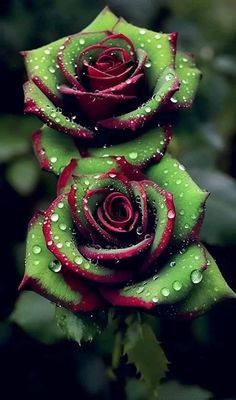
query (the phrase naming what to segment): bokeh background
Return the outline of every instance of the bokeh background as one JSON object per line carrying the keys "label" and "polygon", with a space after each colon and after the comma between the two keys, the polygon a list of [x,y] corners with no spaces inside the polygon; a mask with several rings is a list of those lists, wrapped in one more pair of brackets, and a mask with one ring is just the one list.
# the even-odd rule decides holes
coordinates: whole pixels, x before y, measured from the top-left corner
{"label": "bokeh background", "polygon": [[[108,333],[106,337],[81,347],[74,343],[63,340],[53,321],[54,309],[49,302],[32,293],[18,294],[17,287],[23,274],[25,241],[27,224],[36,208],[44,208],[54,196],[55,178],[49,174],[41,172],[32,151],[30,136],[40,125],[36,118],[23,115],[23,101],[22,84],[26,78],[22,59],[19,55],[20,50],[35,48],[79,30],[89,23],[107,3],[114,11],[135,24],[159,31],[179,31],[179,48],[195,53],[198,65],[203,70],[203,78],[192,111],[181,111],[170,150],[185,166],[201,187],[211,192],[201,238],[215,257],[224,276],[232,288],[236,291],[236,119],[235,102],[236,70],[236,0],[105,0],[9,0],[0,4],[0,104],[0,140],[1,234],[0,311],[0,396],[4,399],[18,398],[31,399],[107,399],[150,400],[141,383],[136,379],[132,369],[125,372],[128,377],[126,385],[109,382],[107,371],[109,367],[112,338]],[[157,334],[170,362],[168,376],[162,387],[161,400],[205,400],[209,399],[236,400],[235,362],[236,356],[236,303],[228,301],[217,306],[206,315],[191,322],[158,321]]]}

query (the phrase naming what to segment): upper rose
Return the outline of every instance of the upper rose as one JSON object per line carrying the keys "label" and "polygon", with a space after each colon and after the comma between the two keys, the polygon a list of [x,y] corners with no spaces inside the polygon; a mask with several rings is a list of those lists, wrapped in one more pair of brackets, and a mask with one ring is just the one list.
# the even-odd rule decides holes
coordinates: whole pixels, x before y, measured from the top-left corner
{"label": "upper rose", "polygon": [[187,107],[192,103],[200,75],[191,56],[176,52],[176,33],[165,34],[143,29],[127,23],[124,19],[117,17],[106,7],[91,24],[80,33],[64,38],[35,50],[22,52],[25,58],[29,81],[25,84],[25,111],[36,115],[50,127],[78,138],[92,139],[98,136],[101,144],[105,143],[101,138],[106,130],[109,130],[109,139],[117,142],[113,131],[121,130],[138,132],[147,123],[156,125],[162,118],[162,114],[176,108]]}
{"label": "upper rose", "polygon": [[66,167],[58,182],[58,196],[46,211],[36,214],[30,225],[28,236],[25,277],[20,287],[32,289],[60,305],[64,306],[75,312],[103,309],[110,305],[117,306],[139,307],[161,311],[164,304],[169,314],[190,315],[201,312],[221,297],[232,296],[232,292],[224,282],[216,265],[206,250],[199,242],[198,235],[203,215],[205,201],[208,193],[201,191],[178,162],[167,155],[160,162],[149,169],[145,175],[120,157],[74,160]]}

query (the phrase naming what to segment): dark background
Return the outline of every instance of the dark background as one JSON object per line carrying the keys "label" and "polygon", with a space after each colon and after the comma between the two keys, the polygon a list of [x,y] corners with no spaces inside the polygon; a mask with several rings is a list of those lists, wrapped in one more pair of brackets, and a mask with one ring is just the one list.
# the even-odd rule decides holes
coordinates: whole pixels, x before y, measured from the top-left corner
{"label": "dark background", "polygon": [[[19,55],[20,50],[31,49],[78,31],[89,23],[105,5],[105,1],[71,0],[10,0],[0,5],[0,103],[0,150],[1,224],[0,321],[0,395],[2,399],[21,398],[35,400],[53,398],[100,399],[121,398],[106,377],[110,359],[111,338],[107,337],[88,345],[81,347],[74,343],[62,340],[53,320],[53,309],[50,303],[34,294],[24,293],[19,297],[17,290],[24,268],[24,246],[27,224],[35,209],[46,206],[53,197],[55,179],[49,174],[41,172],[32,152],[30,135],[40,124],[36,119],[23,115],[23,102],[22,83],[26,79],[23,61]],[[211,192],[205,221],[202,231],[202,239],[217,261],[224,276],[232,288],[236,291],[236,273],[235,268],[236,250],[236,152],[235,95],[236,71],[235,65],[236,19],[236,0],[115,0],[107,2],[113,10],[135,24],[159,31],[179,31],[179,47],[196,55],[197,63],[203,72],[203,78],[192,111],[183,111],[180,115],[170,150],[185,166],[201,187]],[[228,301],[217,306],[206,315],[191,322],[160,321],[157,333],[170,362],[168,378],[163,384],[161,400],[171,400],[236,399],[235,367],[236,351],[236,303]],[[134,377],[132,371],[128,371],[129,378],[125,389],[128,400],[148,400],[143,387]]]}

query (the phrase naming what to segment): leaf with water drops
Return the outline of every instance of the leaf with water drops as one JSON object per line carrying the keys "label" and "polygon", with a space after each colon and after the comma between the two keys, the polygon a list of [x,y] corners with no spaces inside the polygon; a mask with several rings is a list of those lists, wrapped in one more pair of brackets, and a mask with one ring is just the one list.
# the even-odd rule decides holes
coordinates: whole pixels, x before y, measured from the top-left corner
{"label": "leaf with water drops", "polygon": [[35,153],[40,163],[41,168],[47,170],[56,174],[60,174],[62,171],[69,163],[73,159],[80,159],[80,154],[75,145],[74,139],[68,136],[62,135],[59,136],[55,130],[51,128],[46,125],[45,124],[42,128],[34,133],[32,139]]}
{"label": "leaf with water drops", "polygon": [[[41,213],[37,213],[30,223],[27,240],[26,259],[26,265],[25,274],[19,289],[25,289],[32,290],[57,303],[73,311],[77,311],[81,310],[86,311],[94,310],[100,303],[99,296],[92,291],[76,278],[72,277],[68,272],[64,274],[63,264],[58,260],[54,256],[47,248],[44,236],[43,237],[42,226],[44,217]],[[71,287],[70,284],[73,280],[73,284]]]}
{"label": "leaf with water drops", "polygon": [[202,191],[192,179],[182,165],[168,154],[165,154],[161,161],[147,169],[145,173],[149,179],[155,182],[173,195],[176,214],[175,225],[172,238],[172,243],[186,240],[190,238],[194,238],[198,237],[199,232],[204,214],[205,202],[209,194],[208,192]]}
{"label": "leaf with water drops", "polygon": [[164,378],[168,370],[168,361],[163,350],[152,329],[149,325],[136,322],[129,325],[127,328],[124,340],[124,354],[126,354],[128,358],[128,362],[134,364],[138,373],[141,375],[141,380],[143,380],[154,397],[157,400],[161,381]]}
{"label": "leaf with water drops", "polygon": [[149,309],[156,307],[158,311],[162,310],[158,306],[177,303],[187,298],[195,284],[199,283],[204,277],[204,270],[206,267],[205,249],[199,244],[194,243],[183,249],[171,256],[167,257],[167,260],[158,265],[156,271],[150,278],[129,285],[121,289],[102,288],[101,292],[105,298],[115,306],[138,307]]}
{"label": "leaf with water drops", "polygon": [[57,324],[64,333],[67,338],[76,341],[79,345],[83,342],[92,341],[95,337],[101,333],[105,325],[106,319],[106,315],[101,313],[91,314],[77,314],[73,313],[66,309],[62,307],[56,307],[56,318]]}
{"label": "leaf with water drops", "polygon": [[143,168],[152,163],[161,159],[163,156],[171,138],[171,126],[166,126],[162,127],[158,127],[148,130],[144,133],[137,137],[135,137],[128,141],[124,143],[114,144],[108,148],[107,146],[101,147],[88,147],[88,154],[92,157],[120,156],[124,156],[130,164],[138,167]]}

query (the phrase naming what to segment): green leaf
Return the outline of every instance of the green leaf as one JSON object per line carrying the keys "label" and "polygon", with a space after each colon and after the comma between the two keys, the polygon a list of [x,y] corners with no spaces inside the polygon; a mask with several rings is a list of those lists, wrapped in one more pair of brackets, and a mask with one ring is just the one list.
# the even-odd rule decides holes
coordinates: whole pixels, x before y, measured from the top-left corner
{"label": "green leaf", "polygon": [[161,386],[160,395],[159,400],[209,400],[213,398],[213,397],[212,393],[196,385],[185,385],[173,380],[171,380]]}
{"label": "green leaf", "polygon": [[67,338],[76,341],[79,345],[83,342],[92,341],[96,335],[100,335],[104,326],[104,316],[99,315],[93,314],[88,315],[84,314],[75,314],[62,307],[56,307],[56,316],[57,324],[61,329],[64,333]]}
{"label": "green leaf", "polygon": [[185,170],[184,166],[182,165],[176,160],[166,153],[160,162],[147,169],[145,173],[149,179],[155,182],[164,189],[173,194],[176,213],[175,225],[172,240],[172,242],[177,242],[182,241],[191,237],[198,237],[198,229],[200,226],[200,222],[204,212],[205,203],[208,193],[201,190]]}
{"label": "green leaf", "polygon": [[159,392],[161,380],[164,378],[168,369],[168,361],[160,344],[157,340],[154,333],[149,325],[136,322],[128,326],[124,340],[124,354],[126,354],[129,362],[134,364],[138,373],[140,373],[142,379],[153,394],[157,398]]}
{"label": "green leaf", "polygon": [[55,323],[55,307],[52,303],[40,296],[35,293],[31,292],[22,292],[19,296],[16,302],[15,307],[12,313],[9,318],[9,320],[17,324],[31,336],[37,340],[43,343],[48,344],[52,344],[63,337],[62,332],[57,327]]}
{"label": "green leaf", "polygon": [[19,194],[27,196],[29,194],[35,189],[38,183],[40,175],[39,174],[40,172],[37,165],[32,157],[27,157],[18,159],[10,164],[7,169],[6,174],[6,179],[10,184]]}

